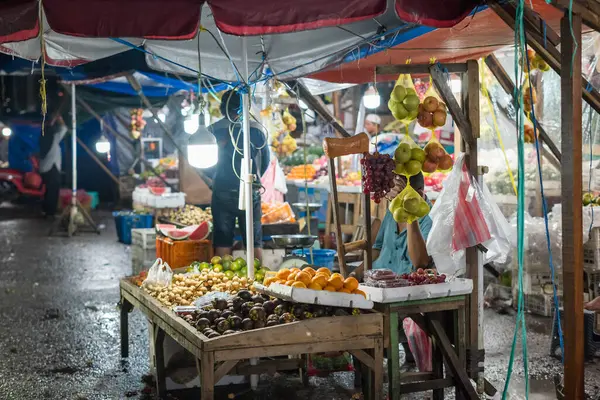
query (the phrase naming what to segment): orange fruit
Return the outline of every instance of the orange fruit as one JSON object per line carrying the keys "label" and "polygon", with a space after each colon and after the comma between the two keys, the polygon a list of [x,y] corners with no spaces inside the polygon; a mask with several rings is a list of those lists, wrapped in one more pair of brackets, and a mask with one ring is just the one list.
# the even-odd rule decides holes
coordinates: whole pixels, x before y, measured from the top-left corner
{"label": "orange fruit", "polygon": [[357,289],[356,289],[351,293],[361,295],[366,299],[366,293],[361,290]]}
{"label": "orange fruit", "polygon": [[322,267],[316,270],[317,273],[324,273],[328,276],[331,275],[331,271],[328,268]]}
{"label": "orange fruit", "polygon": [[329,276],[331,277],[335,277],[337,276],[341,278],[343,282],[344,279],[343,275],[342,275],[339,273],[334,273]]}
{"label": "orange fruit", "polygon": [[276,283],[284,285],[286,284],[286,280],[284,279],[279,279],[281,280],[277,280]]}
{"label": "orange fruit", "polygon": [[318,274],[314,277],[313,277],[311,282],[317,284],[321,287],[323,287],[327,286],[327,282],[328,278],[324,275],[322,274]]}
{"label": "orange fruit", "polygon": [[296,280],[297,272],[291,272],[286,279],[289,280],[295,281]]}
{"label": "orange fruit", "polygon": [[293,273],[297,273],[301,271],[299,268],[295,267],[294,267],[290,269],[290,272]]}
{"label": "orange fruit", "polygon": [[297,281],[295,282],[294,282],[291,286],[295,288],[306,288],[306,286],[303,282]]}
{"label": "orange fruit", "polygon": [[312,277],[314,277],[316,275],[316,271],[311,267],[307,267],[302,270],[302,271],[307,273]]}
{"label": "orange fruit", "polygon": [[343,286],[343,281],[341,277],[339,276],[333,276],[329,278],[328,283],[329,285],[333,286],[336,290],[336,291],[342,288]]}
{"label": "orange fruit", "polygon": [[311,283],[311,276],[306,272],[299,272],[296,276],[295,280],[301,282],[305,285],[307,285]]}
{"label": "orange fruit", "polygon": [[309,290],[310,289],[317,290],[322,290],[322,285],[321,287],[318,283],[312,282],[308,285]]}
{"label": "orange fruit", "polygon": [[263,284],[264,286],[268,286],[272,283],[273,283],[277,281],[277,278],[275,277],[267,277],[269,278],[265,278],[264,282],[263,280]]}
{"label": "orange fruit", "polygon": [[330,285],[328,285],[324,287],[323,290],[332,292],[336,292],[336,288]]}
{"label": "orange fruit", "polygon": [[348,277],[350,278],[346,278],[344,282],[344,288],[346,288],[350,290],[350,292],[351,292],[357,289],[359,284],[357,280],[353,277]]}
{"label": "orange fruit", "polygon": [[285,285],[288,286],[292,286],[295,282],[296,281],[289,280],[285,282]]}
{"label": "orange fruit", "polygon": [[345,288],[342,288],[340,289],[336,292],[343,293],[351,294],[351,291],[349,289]]}
{"label": "orange fruit", "polygon": [[291,272],[289,269],[285,268],[281,269],[277,272],[276,277],[279,279],[287,280],[287,278]]}

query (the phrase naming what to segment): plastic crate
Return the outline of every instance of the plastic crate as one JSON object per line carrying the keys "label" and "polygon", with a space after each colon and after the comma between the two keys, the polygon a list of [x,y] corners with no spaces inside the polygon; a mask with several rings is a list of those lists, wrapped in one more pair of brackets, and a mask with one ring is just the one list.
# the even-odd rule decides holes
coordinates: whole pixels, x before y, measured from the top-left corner
{"label": "plastic crate", "polygon": [[131,243],[133,246],[137,246],[143,249],[156,249],[156,232],[155,228],[140,228],[138,229],[132,229],[131,235],[132,237]]}
{"label": "plastic crate", "polygon": [[312,260],[311,257],[311,251],[308,249],[297,249],[292,251],[292,255],[300,256],[306,259],[309,264],[319,267],[324,267],[333,270],[335,257],[337,253],[335,250],[323,249],[312,249]]}
{"label": "plastic crate", "polygon": [[588,287],[589,291],[590,299],[594,299],[596,297],[600,296],[600,272],[596,272],[584,271],[587,276]]}
{"label": "plastic crate", "polygon": [[[555,308],[553,294],[524,294],[524,307],[527,312],[537,315],[549,317],[553,316]],[[514,291],[513,306],[516,309],[518,305],[518,291]],[[558,294],[559,307],[563,307],[563,296]]]}
{"label": "plastic crate", "polygon": [[[528,272],[523,274],[523,292],[526,294],[552,294],[552,278],[549,271],[542,273],[530,273]],[[559,294],[562,294],[562,271],[555,271],[555,281]],[[513,270],[513,275],[512,282],[518,282],[518,272]]]}
{"label": "plastic crate", "polygon": [[152,266],[156,259],[156,249],[144,249],[136,245],[131,245],[131,251],[132,275],[138,275],[141,271],[145,270],[147,271]]}
{"label": "plastic crate", "polygon": [[156,256],[169,264],[170,268],[179,268],[189,266],[193,261],[208,262],[213,256],[213,252],[212,241],[208,240],[183,240],[175,241],[169,238],[157,236],[156,243]]}
{"label": "plastic crate", "polygon": [[151,228],[153,225],[153,216],[149,214],[137,214],[127,211],[121,211],[119,212],[113,212],[118,238],[119,241],[125,244],[131,244],[132,238],[131,230],[135,228]]}

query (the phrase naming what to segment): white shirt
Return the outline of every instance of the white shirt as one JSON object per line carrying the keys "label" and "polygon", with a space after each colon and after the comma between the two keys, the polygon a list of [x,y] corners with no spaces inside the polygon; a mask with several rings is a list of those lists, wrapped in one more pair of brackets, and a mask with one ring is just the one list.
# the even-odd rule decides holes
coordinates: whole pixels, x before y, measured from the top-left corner
{"label": "white shirt", "polygon": [[54,135],[52,143],[50,149],[44,158],[40,162],[39,172],[45,173],[51,170],[54,165],[60,173],[61,170],[62,158],[60,146],[60,143],[67,132],[67,127],[61,123]]}

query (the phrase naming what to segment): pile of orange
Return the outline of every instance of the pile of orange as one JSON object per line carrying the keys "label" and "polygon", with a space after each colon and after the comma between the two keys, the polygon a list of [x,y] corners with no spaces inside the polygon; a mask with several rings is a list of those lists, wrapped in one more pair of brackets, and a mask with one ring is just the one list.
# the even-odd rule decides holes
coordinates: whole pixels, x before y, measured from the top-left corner
{"label": "pile of orange", "polygon": [[306,288],[316,290],[324,290],[326,291],[361,295],[366,298],[365,293],[357,288],[359,284],[355,278],[351,277],[345,279],[341,274],[337,273],[332,274],[330,270],[326,268],[320,268],[315,271],[312,267],[306,267],[302,269],[296,268],[288,269],[286,268],[279,270],[275,276],[265,278],[263,285],[268,286],[273,283],[277,283],[297,288]]}

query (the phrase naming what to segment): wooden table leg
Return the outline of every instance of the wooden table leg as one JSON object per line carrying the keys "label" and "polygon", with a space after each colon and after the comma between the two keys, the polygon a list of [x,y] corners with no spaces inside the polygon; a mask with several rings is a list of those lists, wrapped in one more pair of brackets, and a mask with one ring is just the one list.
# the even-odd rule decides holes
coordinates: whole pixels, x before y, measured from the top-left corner
{"label": "wooden table leg", "polygon": [[121,351],[121,357],[126,359],[129,355],[129,348],[128,325],[128,315],[132,308],[132,304],[122,297],[120,305],[120,329]]}
{"label": "wooden table leg", "polygon": [[[455,318],[453,318],[454,326],[454,344],[460,367],[466,370],[466,348],[465,335],[466,323],[465,306],[458,308],[455,313]],[[461,400],[465,398],[461,390],[456,385],[455,390],[455,397],[457,400]]]}
{"label": "wooden table leg", "polygon": [[[443,357],[440,346],[439,342],[432,337],[430,339],[432,343],[432,372],[435,379],[444,379],[444,366]],[[444,389],[442,388],[440,389],[433,389],[433,395],[432,400],[444,400]],[[442,313],[437,313],[438,315]]]}
{"label": "wooden table leg", "polygon": [[374,367],[372,372],[371,387],[372,394],[371,399],[374,400],[381,400],[383,393],[383,339],[377,339],[375,342],[375,347],[373,351]]}
{"label": "wooden table leg", "polygon": [[215,383],[214,364],[214,352],[203,352],[201,360],[201,400],[214,400],[214,387]]}
{"label": "wooden table leg", "polygon": [[166,399],[166,378],[165,369],[164,348],[164,344],[165,332],[158,326],[154,325],[154,346],[156,365],[156,379],[157,391],[159,399]]}
{"label": "wooden table leg", "polygon": [[400,370],[399,347],[399,326],[398,313],[392,311],[387,314],[389,321],[388,325],[389,345],[387,349],[388,367],[388,376],[389,400],[400,400]]}

